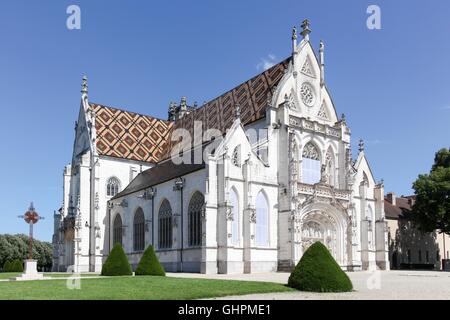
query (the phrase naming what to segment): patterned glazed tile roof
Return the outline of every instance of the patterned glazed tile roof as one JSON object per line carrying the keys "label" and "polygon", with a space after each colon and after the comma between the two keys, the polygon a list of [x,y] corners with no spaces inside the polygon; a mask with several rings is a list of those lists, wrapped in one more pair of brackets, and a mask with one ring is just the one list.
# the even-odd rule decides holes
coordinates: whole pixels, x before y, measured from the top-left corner
{"label": "patterned glazed tile roof", "polygon": [[[272,95],[288,67],[291,57],[286,59],[222,95],[206,103],[175,122],[173,130],[181,128],[185,129],[191,133],[191,137],[194,137],[194,121],[201,121],[203,134],[207,129],[219,129],[224,135],[229,127],[230,128],[235,118],[235,107],[238,103],[240,107],[241,121],[245,125],[265,117],[265,109],[267,105],[267,98]],[[171,142],[170,138],[167,146],[165,158],[169,157],[171,149],[177,144]]]}
{"label": "patterned glazed tile roof", "polygon": [[99,155],[103,155],[132,160],[157,163],[161,158],[167,146],[167,142],[173,123],[155,118],[94,103],[90,103],[96,115],[96,127],[97,137],[96,144]]}
{"label": "patterned glazed tile roof", "polygon": [[240,105],[241,120],[244,125],[256,121],[265,117],[265,112],[268,96],[272,95],[288,67],[291,57],[290,57],[218,97],[191,111],[181,119],[173,122],[159,119],[94,103],[89,103],[96,113],[97,149],[99,154],[109,156],[133,160],[156,163],[169,157],[172,149],[177,145],[171,141],[171,135],[174,129],[185,128],[194,138],[194,120],[201,122],[203,134],[207,129],[218,129],[224,135],[235,119],[235,108],[236,104]]}

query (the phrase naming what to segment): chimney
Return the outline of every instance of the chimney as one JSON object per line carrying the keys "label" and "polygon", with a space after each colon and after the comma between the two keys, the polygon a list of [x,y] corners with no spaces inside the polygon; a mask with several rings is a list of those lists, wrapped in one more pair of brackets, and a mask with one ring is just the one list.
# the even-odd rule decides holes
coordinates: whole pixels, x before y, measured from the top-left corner
{"label": "chimney", "polygon": [[386,197],[387,201],[391,203],[392,205],[396,206],[396,196],[394,192],[390,192],[388,193],[387,193]]}

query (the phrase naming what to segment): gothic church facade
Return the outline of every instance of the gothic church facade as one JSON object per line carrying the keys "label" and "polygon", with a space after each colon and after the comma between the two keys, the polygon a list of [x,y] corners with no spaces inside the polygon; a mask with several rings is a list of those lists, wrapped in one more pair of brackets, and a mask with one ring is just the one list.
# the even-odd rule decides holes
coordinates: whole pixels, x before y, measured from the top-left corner
{"label": "gothic church facade", "polygon": [[383,183],[376,182],[365,155],[362,140],[355,160],[351,153],[351,135],[344,116],[338,116],[325,81],[324,45],[321,41],[317,57],[309,38],[309,24],[306,20],[302,26],[302,39],[298,42],[295,28],[292,37],[292,54],[285,60],[202,106],[188,106],[186,99],[170,105],[168,121],[90,102],[88,97],[87,80],[83,82],[82,96],[71,165],[65,166],[63,205],[54,218],[54,271],[64,271],[69,267],[78,272],[99,271],[113,245],[119,243],[123,246],[131,264],[135,266],[147,245],[153,245],[160,260],[167,271],[214,273],[247,273],[291,270],[312,243],[319,241],[324,243],[344,270],[389,269]]}

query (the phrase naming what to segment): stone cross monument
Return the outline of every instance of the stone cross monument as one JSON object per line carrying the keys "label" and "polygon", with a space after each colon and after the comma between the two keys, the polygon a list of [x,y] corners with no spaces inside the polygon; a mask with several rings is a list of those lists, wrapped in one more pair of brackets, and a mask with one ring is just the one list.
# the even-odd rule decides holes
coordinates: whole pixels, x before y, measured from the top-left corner
{"label": "stone cross monument", "polygon": [[10,280],[38,280],[44,278],[42,273],[37,273],[37,260],[32,260],[33,236],[33,226],[40,220],[45,219],[36,212],[34,208],[33,203],[31,203],[29,208],[27,212],[23,215],[19,216],[21,218],[29,225],[29,239],[28,258],[29,259],[25,260],[24,273],[20,276]]}

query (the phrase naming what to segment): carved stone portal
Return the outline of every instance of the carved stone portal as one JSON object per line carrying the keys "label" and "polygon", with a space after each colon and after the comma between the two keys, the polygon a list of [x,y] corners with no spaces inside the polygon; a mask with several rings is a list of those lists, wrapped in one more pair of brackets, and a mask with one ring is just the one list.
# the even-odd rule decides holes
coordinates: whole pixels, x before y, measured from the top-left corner
{"label": "carved stone portal", "polygon": [[311,245],[317,241],[319,241],[325,245],[330,251],[334,258],[337,259],[337,235],[335,223],[325,215],[320,215],[320,213],[316,213],[313,218],[307,217],[304,222],[302,228],[302,249],[304,253],[309,247]]}

